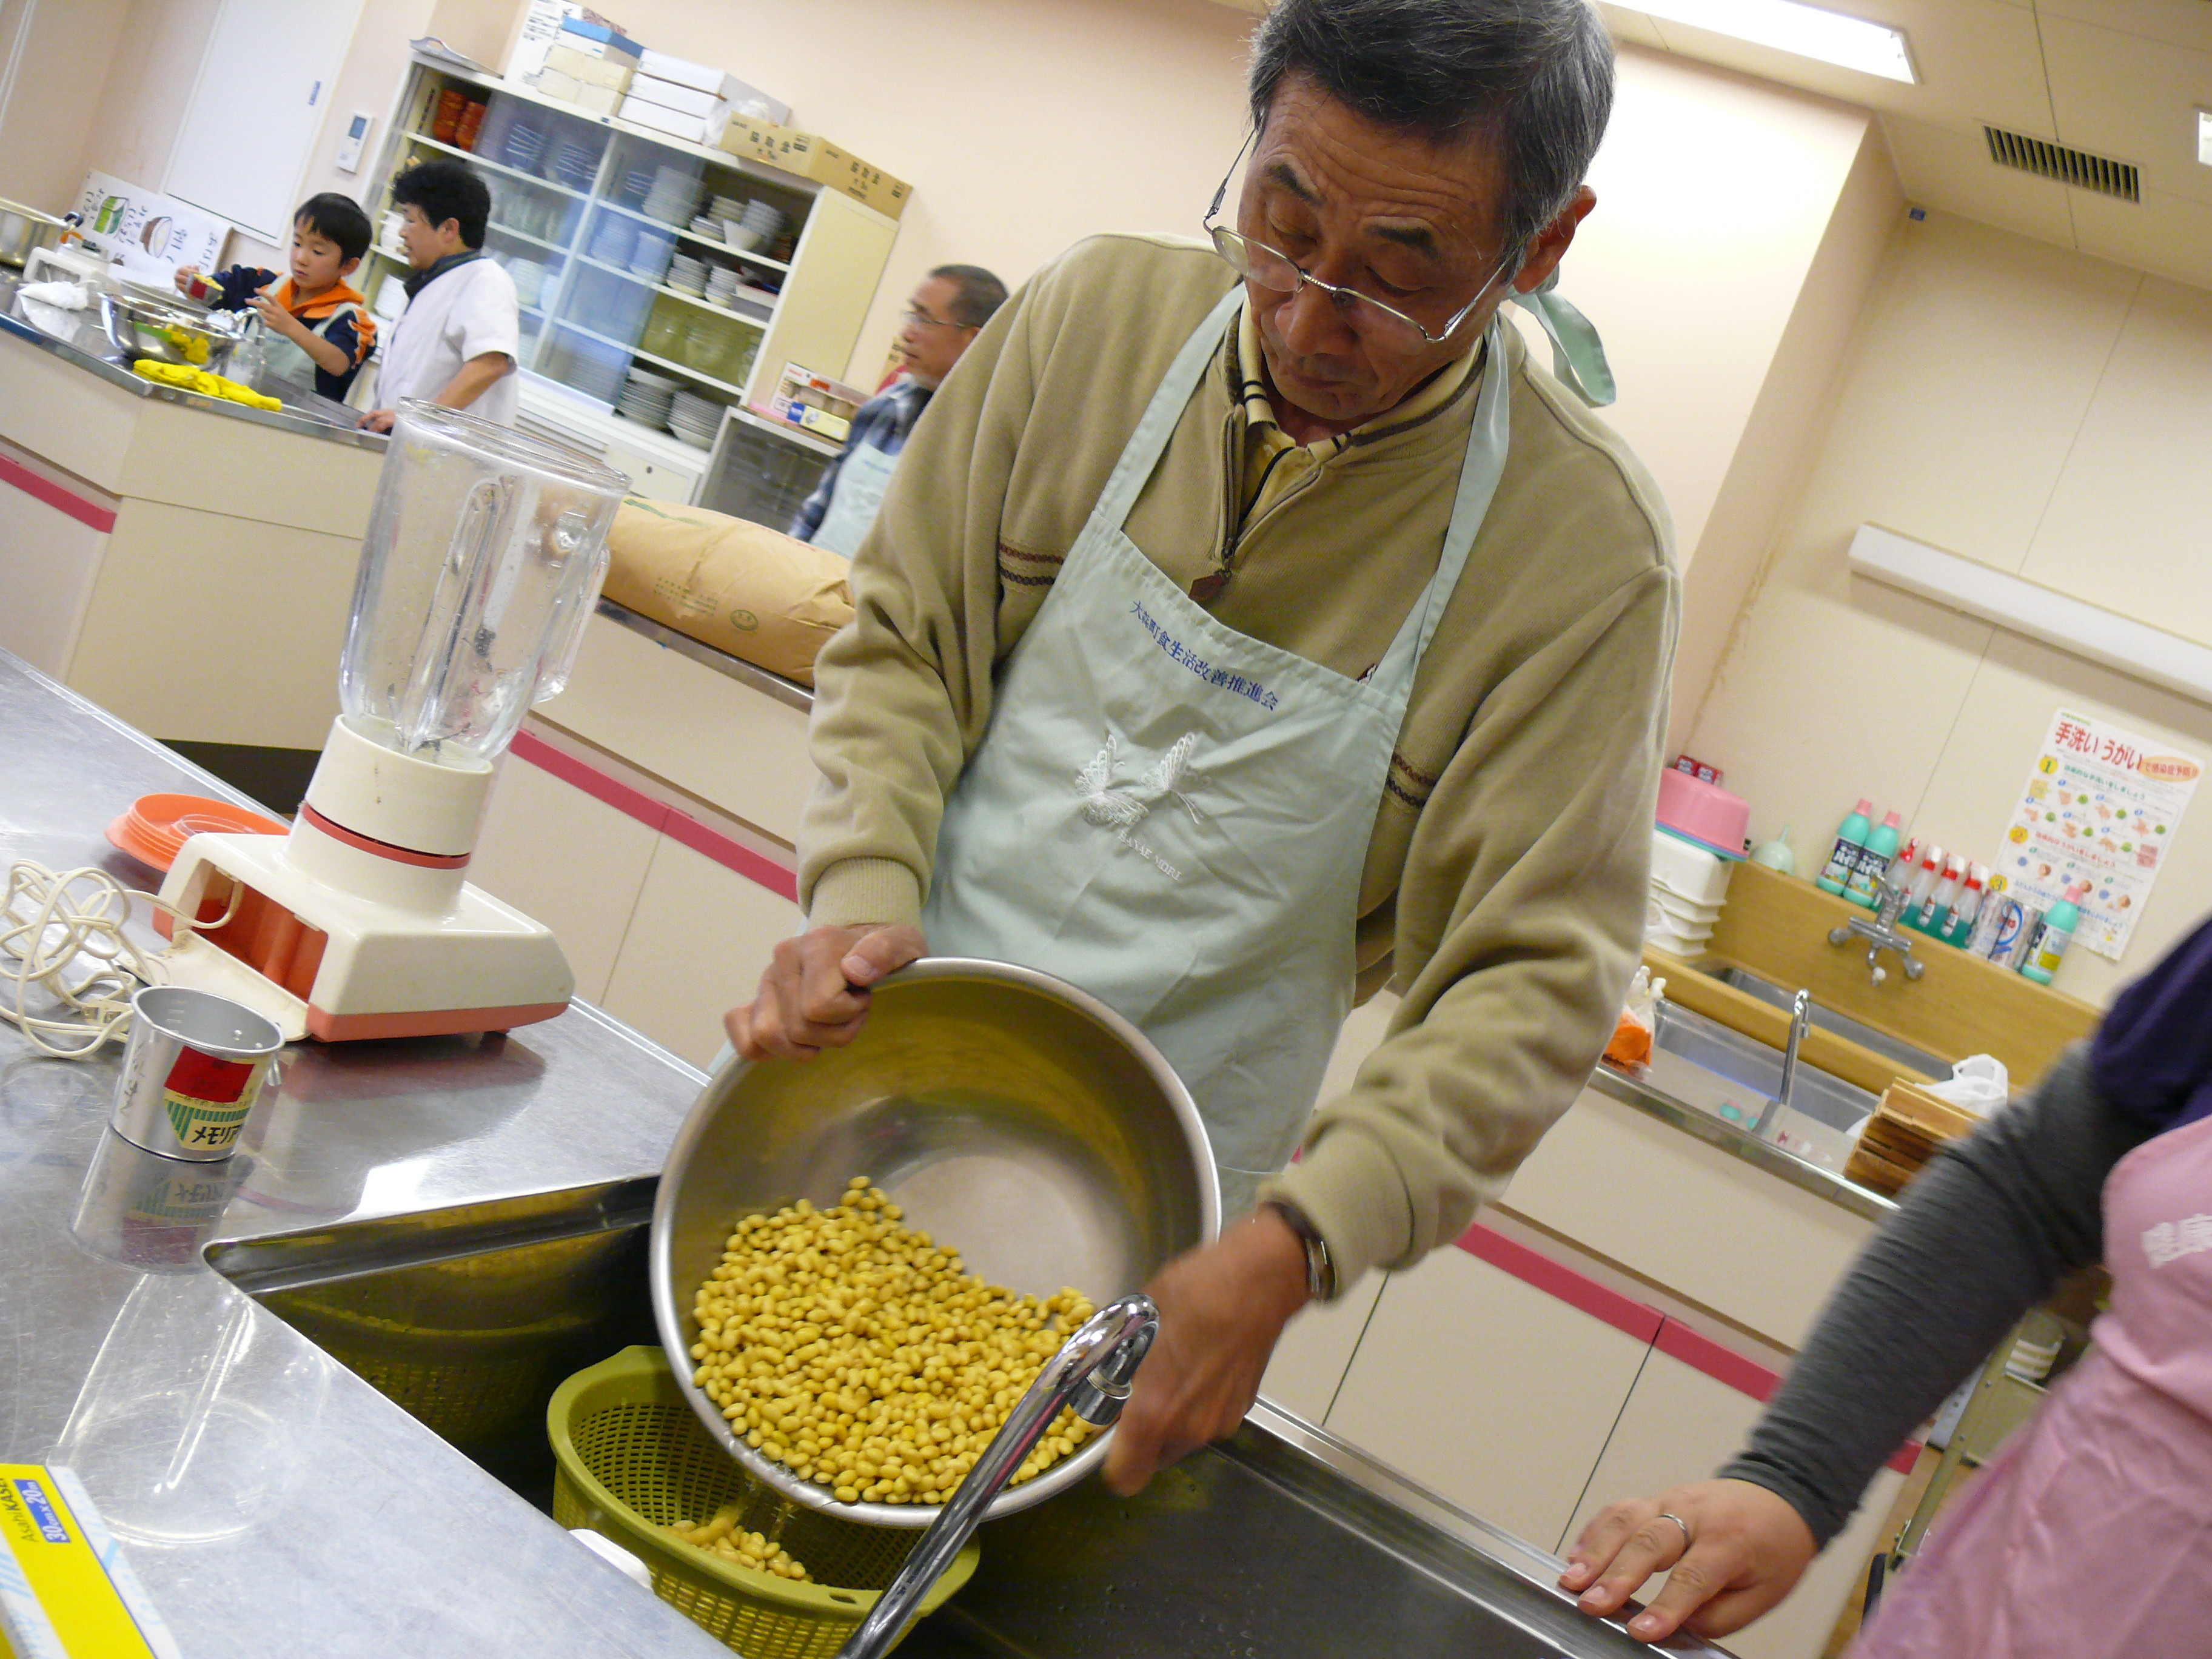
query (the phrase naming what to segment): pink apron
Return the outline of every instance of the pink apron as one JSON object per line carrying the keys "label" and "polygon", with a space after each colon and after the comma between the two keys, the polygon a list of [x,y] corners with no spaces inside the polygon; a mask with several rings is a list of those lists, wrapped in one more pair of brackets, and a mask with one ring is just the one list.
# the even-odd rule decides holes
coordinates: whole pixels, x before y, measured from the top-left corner
{"label": "pink apron", "polygon": [[2119,1161],[2104,1187],[2106,1261],[2113,1282],[2111,1308],[2094,1326],[2094,1346],[1936,1528],[1929,1545],[1893,1583],[1849,1659],[2184,1659],[2212,1655],[2212,1118],[2155,1137]]}

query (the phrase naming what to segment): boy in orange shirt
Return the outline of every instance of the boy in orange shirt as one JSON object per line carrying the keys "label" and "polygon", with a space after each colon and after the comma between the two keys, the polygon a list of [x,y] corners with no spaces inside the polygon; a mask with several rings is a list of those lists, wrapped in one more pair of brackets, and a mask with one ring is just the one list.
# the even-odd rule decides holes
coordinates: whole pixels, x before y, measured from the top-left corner
{"label": "boy in orange shirt", "polygon": [[[313,197],[295,212],[287,277],[264,268],[235,265],[204,278],[221,291],[210,304],[216,310],[251,309],[260,316],[270,336],[264,364],[268,372],[296,383],[309,383],[322,396],[342,402],[374,347],[376,327],[364,296],[346,282],[365,256],[372,237],[368,217],[354,199],[336,192]],[[179,289],[190,295],[198,270],[185,265],[175,272]]]}

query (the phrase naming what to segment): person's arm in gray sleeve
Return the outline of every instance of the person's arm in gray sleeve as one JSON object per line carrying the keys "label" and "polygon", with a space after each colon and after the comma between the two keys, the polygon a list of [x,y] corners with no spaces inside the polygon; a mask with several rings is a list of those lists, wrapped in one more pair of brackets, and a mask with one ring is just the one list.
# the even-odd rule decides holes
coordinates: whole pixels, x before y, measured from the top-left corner
{"label": "person's arm in gray sleeve", "polygon": [[1718,1474],[1756,1483],[1786,1498],[1823,1546],[1845,1525],[1869,1481],[1917,1425],[1984,1360],[1996,1342],[2068,1273],[2103,1259],[2101,1191],[2113,1164],[2152,1131],[2108,1103],[2092,1080],[2087,1044],[2068,1050],[2032,1093],[1933,1158],[1832,1297],[1808,1342],[1755,1426],[1747,1449]]}

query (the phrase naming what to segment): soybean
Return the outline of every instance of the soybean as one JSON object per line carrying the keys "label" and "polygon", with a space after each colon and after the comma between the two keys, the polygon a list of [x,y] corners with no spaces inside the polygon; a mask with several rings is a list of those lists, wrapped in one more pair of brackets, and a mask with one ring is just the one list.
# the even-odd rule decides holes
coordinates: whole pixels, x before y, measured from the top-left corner
{"label": "soybean", "polygon": [[[1046,1362],[1096,1310],[1089,1298],[1070,1286],[1047,1298],[1018,1295],[963,1272],[958,1252],[902,1224],[903,1212],[864,1176],[854,1177],[836,1207],[818,1211],[808,1201],[741,1220],[728,1237],[721,1259],[695,1296],[694,1379],[746,1443],[842,1502],[941,1503],[950,1497]],[[1013,1484],[1030,1480],[1081,1446],[1095,1430],[1064,1411],[1030,1453]]]}

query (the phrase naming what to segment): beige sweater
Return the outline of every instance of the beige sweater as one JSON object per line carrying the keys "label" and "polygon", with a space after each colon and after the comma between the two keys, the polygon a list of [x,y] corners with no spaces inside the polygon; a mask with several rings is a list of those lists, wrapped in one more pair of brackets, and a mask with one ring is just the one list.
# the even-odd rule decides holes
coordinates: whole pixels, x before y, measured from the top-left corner
{"label": "beige sweater", "polygon": [[[1323,1230],[1346,1286],[1370,1266],[1407,1264],[1460,1233],[1577,1095],[1608,1036],[1638,951],[1678,595],[1668,520],[1656,488],[1620,441],[1526,355],[1507,329],[1512,444],[1503,480],[1419,673],[1365,860],[1356,941],[1361,995],[1389,983],[1404,997],[1388,1036],[1345,1097],[1321,1103],[1299,1162],[1277,1182]],[[997,671],[1023,636],[1171,356],[1234,279],[1208,249],[1182,240],[1115,236],[1085,242],[1037,275],[980,335],[918,423],[852,574],[856,617],[819,657],[811,747],[821,775],[801,829],[801,897],[813,925],[918,921],[945,801],[990,719]],[[1212,608],[1224,623],[1355,677],[1377,661],[1437,564],[1482,374],[1416,416],[1382,416],[1241,526],[1231,526],[1244,446],[1232,329],[1125,526],[1134,544],[1185,587],[1228,561],[1233,577]]]}

